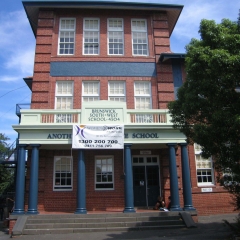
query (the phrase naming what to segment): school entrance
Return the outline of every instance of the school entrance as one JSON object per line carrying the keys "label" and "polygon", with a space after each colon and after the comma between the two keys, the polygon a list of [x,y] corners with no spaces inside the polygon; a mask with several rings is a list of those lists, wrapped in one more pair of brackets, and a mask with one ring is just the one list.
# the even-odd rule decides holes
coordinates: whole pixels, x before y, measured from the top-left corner
{"label": "school entrance", "polygon": [[159,165],[159,161],[158,156],[133,156],[133,180],[134,202],[134,206],[139,207],[149,207],[154,206],[157,200],[157,198],[160,194],[160,188]]}

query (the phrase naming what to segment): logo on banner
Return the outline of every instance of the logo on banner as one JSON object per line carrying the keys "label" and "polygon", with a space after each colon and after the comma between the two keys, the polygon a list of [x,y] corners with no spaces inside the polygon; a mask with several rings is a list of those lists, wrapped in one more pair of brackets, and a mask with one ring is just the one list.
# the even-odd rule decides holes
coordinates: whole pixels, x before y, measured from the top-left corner
{"label": "logo on banner", "polygon": [[124,147],[124,126],[122,125],[73,125],[72,144],[72,148],[85,149],[110,149],[123,149]]}

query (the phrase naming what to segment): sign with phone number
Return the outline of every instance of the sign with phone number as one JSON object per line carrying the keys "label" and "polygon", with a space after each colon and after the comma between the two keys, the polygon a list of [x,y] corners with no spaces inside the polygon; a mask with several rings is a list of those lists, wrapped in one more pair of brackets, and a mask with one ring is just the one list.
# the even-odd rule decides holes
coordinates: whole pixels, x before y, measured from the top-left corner
{"label": "sign with phone number", "polygon": [[72,140],[72,148],[77,149],[123,149],[124,147],[124,126],[122,125],[116,125],[111,124],[107,125],[73,125]]}

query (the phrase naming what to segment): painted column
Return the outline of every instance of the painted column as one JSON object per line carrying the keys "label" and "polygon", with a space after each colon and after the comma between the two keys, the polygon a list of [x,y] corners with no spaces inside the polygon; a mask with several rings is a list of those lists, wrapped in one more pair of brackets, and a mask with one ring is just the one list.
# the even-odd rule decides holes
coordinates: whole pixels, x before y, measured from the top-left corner
{"label": "painted column", "polygon": [[15,198],[15,202],[13,214],[24,214],[24,202],[25,184],[25,170],[26,152],[26,144],[19,144],[18,147],[18,155],[17,174],[16,183]]}
{"label": "painted column", "polygon": [[39,149],[40,145],[38,144],[34,144],[30,145],[32,148],[31,166],[30,173],[30,177],[29,196],[28,209],[27,214],[38,214],[38,208],[37,210],[38,204],[38,183],[39,165]]}
{"label": "painted column", "polygon": [[131,145],[133,144],[124,144],[124,167],[125,179],[124,183],[125,193],[125,206],[124,213],[135,212],[134,207],[133,182],[132,164],[131,149]]}
{"label": "painted column", "polygon": [[75,212],[75,214],[85,214],[87,213],[86,206],[86,183],[85,164],[84,151],[83,149],[79,149],[78,152],[78,163],[77,182],[77,208]]}
{"label": "painted column", "polygon": [[172,143],[171,144],[167,144],[167,145],[169,149],[169,161],[170,179],[170,183],[171,201],[171,206],[170,210],[173,211],[182,211],[182,208],[180,208],[179,192],[178,183],[177,169],[175,152],[175,148],[176,144]]}
{"label": "painted column", "polygon": [[182,178],[183,190],[184,206],[183,210],[188,211],[190,211],[197,210],[193,207],[192,202],[192,198],[191,183],[190,172],[188,155],[187,150],[187,143],[183,143],[179,144],[181,147],[181,153],[182,171]]}

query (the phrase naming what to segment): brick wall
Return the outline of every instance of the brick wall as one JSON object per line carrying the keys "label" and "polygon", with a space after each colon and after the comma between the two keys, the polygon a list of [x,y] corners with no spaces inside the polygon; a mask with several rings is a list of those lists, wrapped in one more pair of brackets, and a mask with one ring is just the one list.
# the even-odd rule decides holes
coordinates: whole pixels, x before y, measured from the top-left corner
{"label": "brick wall", "polygon": [[[167,102],[174,100],[173,72],[170,60],[163,63],[159,63],[160,54],[164,52],[171,52],[170,47],[168,23],[167,15],[165,12],[149,14],[149,12],[129,11],[125,9],[124,16],[122,11],[109,11],[65,9],[55,11],[49,10],[41,10],[39,14],[38,27],[36,37],[36,50],[34,70],[32,90],[32,102],[31,107],[34,109],[54,109],[55,103],[55,93],[56,81],[61,80],[74,82],[74,98],[73,109],[81,109],[81,103],[82,81],[86,81],[97,80],[101,82],[101,100],[108,100],[107,86],[109,81],[114,80],[119,80],[126,81],[127,106],[130,110],[134,108],[134,81],[151,81],[152,89],[153,108],[167,109]],[[124,208],[123,151],[110,150],[109,152],[86,151],[87,205],[87,210],[103,210],[109,208]],[[130,62],[155,62],[157,65],[157,77],[102,77],[98,76],[92,77],[50,77],[50,61],[107,61]],[[39,181],[39,189],[38,206],[39,210],[52,211],[62,211],[73,212],[76,210],[77,152],[73,150],[74,168],[73,177],[74,175],[73,191],[65,192],[53,191],[53,162],[54,156],[71,155],[71,150],[40,150]],[[213,192],[209,193],[202,193],[200,188],[197,184],[195,159],[193,147],[189,146],[188,151],[190,162],[190,171],[192,183],[193,199],[193,205],[197,210],[200,215],[232,212],[234,208],[231,204],[231,196],[221,187],[217,183],[213,188]],[[94,190],[94,155],[110,154],[114,155],[114,165],[115,190],[111,191],[98,191]],[[75,54],[72,56],[61,56],[57,55],[58,43],[59,21],[60,17],[76,17],[76,25]],[[132,56],[131,29],[131,17],[147,19],[148,29],[149,56],[144,57],[138,56]],[[86,17],[96,17],[100,19],[100,54],[96,56],[83,55],[83,19]],[[111,56],[107,55],[107,18],[123,18],[124,22],[124,56]],[[168,153],[167,149],[155,150],[153,148],[152,153],[159,155],[160,159],[161,192],[166,201],[170,193],[170,183]],[[183,205],[181,162],[181,154],[179,148],[176,153],[179,187],[180,204]],[[27,210],[29,182],[29,173],[30,159],[28,165],[26,188],[26,197],[25,201]],[[184,65],[182,65],[182,76],[184,81],[186,77],[184,69]],[[137,150],[133,150],[132,154],[136,154]]]}
{"label": "brick wall", "polygon": [[[77,188],[77,162],[78,154],[76,150],[71,151],[69,150],[40,150],[39,175],[39,185],[38,208],[39,211],[47,211],[52,212],[56,211],[61,212],[73,212],[76,210]],[[123,150],[93,150],[85,150],[86,174],[86,207],[88,211],[115,209],[122,210],[124,209],[124,193],[123,154]],[[201,193],[201,187],[197,186],[195,165],[190,160],[190,168],[192,184],[192,194],[193,206],[197,209],[198,215],[204,215],[226,213],[230,213],[234,211],[232,196],[218,184],[212,186],[213,192],[205,193]],[[54,156],[71,156],[72,153],[73,159],[73,191],[53,191],[53,170]],[[94,179],[95,169],[94,160],[97,155],[110,155],[114,156],[114,190],[95,190]],[[158,155],[160,160],[160,171],[161,193],[167,203],[168,196],[170,196],[170,180],[169,171],[168,148],[164,149],[152,149],[151,151],[153,155]],[[181,163],[181,152],[179,147],[176,151],[178,182],[179,189],[180,207],[184,207],[182,182]],[[28,160],[28,164],[26,182],[25,210],[27,211],[28,196],[30,172],[30,160]],[[140,150],[132,150],[132,155],[140,155]],[[191,155],[191,147],[189,147],[189,152]]]}
{"label": "brick wall", "polygon": [[[56,80],[74,81],[74,108],[80,108],[81,85],[81,81],[86,80],[97,80],[101,81],[101,100],[107,100],[107,80],[121,80],[126,81],[127,85],[127,105],[128,108],[134,108],[133,93],[133,81],[152,81],[153,108],[158,108],[158,99],[157,82],[156,78],[148,78],[138,77],[133,78],[127,77],[120,77],[116,78],[110,77],[87,77],[83,78],[79,77],[57,77],[55,78],[50,76],[50,61],[102,61],[135,62],[156,62],[156,56],[162,52],[170,49],[169,36],[167,20],[167,15],[164,13],[151,15],[145,12],[125,11],[123,16],[122,12],[112,10],[110,14],[108,11],[88,10],[58,10],[54,12],[50,10],[42,10],[39,14],[39,24],[36,37],[36,51],[34,69],[32,93],[32,102],[31,107],[37,109],[41,108],[50,109],[54,109],[55,93],[55,88]],[[58,43],[59,22],[61,17],[71,17],[76,18],[76,25],[75,52],[73,56],[57,55]],[[83,21],[85,17],[95,17],[100,19],[100,54],[96,56],[87,55],[83,55]],[[107,54],[107,18],[123,18],[124,24],[124,56],[111,56]],[[132,56],[131,21],[132,17],[146,19],[148,27],[148,36],[149,56]],[[166,96],[162,96],[165,100]],[[156,50],[157,48],[162,50]]]}

